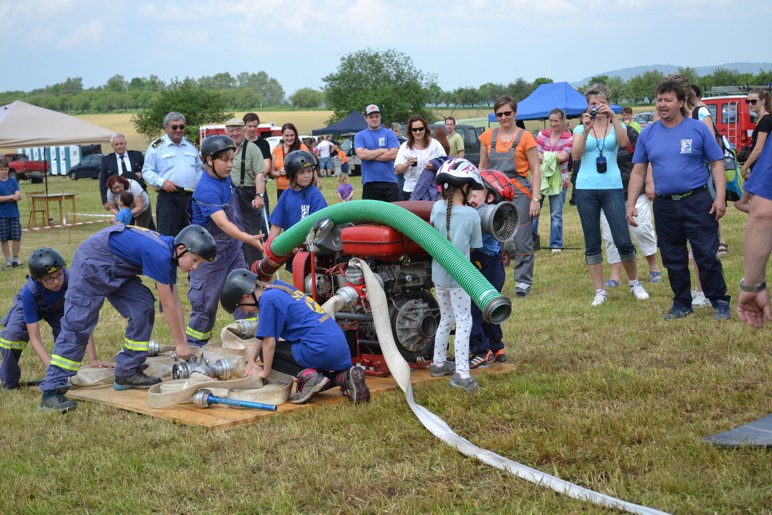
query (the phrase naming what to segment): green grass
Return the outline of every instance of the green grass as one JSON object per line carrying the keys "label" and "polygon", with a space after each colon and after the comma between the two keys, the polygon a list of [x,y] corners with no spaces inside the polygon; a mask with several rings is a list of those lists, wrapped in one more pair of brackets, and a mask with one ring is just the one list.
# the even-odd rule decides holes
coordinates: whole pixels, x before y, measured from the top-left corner
{"label": "green grass", "polygon": [[[713,320],[711,310],[698,310],[693,317],[668,323],[661,320],[672,300],[668,284],[646,285],[652,299],[637,302],[624,286],[609,291],[609,302],[597,309],[590,306],[594,293],[581,250],[554,255],[538,250],[533,294],[524,301],[514,301],[513,315],[504,325],[509,357],[516,367],[511,373],[479,375],[480,394],[469,398],[441,381],[415,387],[417,400],[441,416],[453,429],[476,444],[527,465],[606,494],[674,513],[770,513],[772,462],[766,449],[725,449],[704,444],[701,437],[762,417],[772,411],[772,391],[769,329],[755,331],[734,320],[722,324]],[[38,390],[0,392],[3,429],[0,439],[0,482],[7,492],[0,500],[0,513],[86,512],[161,513],[214,512],[218,513],[323,512],[595,513],[603,510],[531,484],[464,457],[431,436],[412,415],[398,391],[376,396],[367,406],[340,405],[269,417],[252,426],[219,433],[175,424],[86,402],[69,415],[37,414]],[[36,246],[52,245],[70,260],[78,243],[98,228],[92,225],[23,234],[23,258]],[[746,216],[731,208],[724,224],[731,253],[722,260],[731,293],[736,295],[742,271],[742,242]],[[110,306],[105,307],[95,335],[100,358],[119,351],[125,324]],[[102,213],[96,181],[52,178],[49,191],[77,191],[80,213]],[[26,273],[18,269],[0,273],[0,311],[6,312]],[[565,206],[566,246],[583,246],[575,207]],[[45,373],[29,348],[22,357],[23,380],[39,378]],[[153,338],[168,342],[168,331],[158,315]],[[335,179],[323,179],[328,202],[335,196]],[[503,293],[513,297],[512,268]],[[229,321],[221,311],[215,333]],[[641,278],[648,276],[643,258],[639,260]],[[542,240],[546,240],[547,224],[542,220]],[[362,189],[355,177],[357,197]]]}

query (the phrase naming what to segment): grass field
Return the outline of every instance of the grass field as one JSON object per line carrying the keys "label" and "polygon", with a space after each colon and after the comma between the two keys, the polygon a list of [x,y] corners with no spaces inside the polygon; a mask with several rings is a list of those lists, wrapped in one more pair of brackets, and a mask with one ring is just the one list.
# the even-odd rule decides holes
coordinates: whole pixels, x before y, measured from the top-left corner
{"label": "grass field", "polygon": [[[441,416],[454,430],[474,443],[542,471],[625,500],[676,513],[770,513],[772,463],[768,449],[725,449],[703,444],[702,437],[761,417],[772,411],[772,366],[769,328],[756,332],[736,320],[716,323],[709,308],[681,321],[662,321],[672,299],[668,284],[645,284],[652,299],[637,302],[623,285],[609,291],[609,302],[597,309],[590,306],[594,293],[581,250],[567,250],[558,255],[537,251],[534,291],[526,300],[514,300],[513,315],[504,325],[508,356],[517,367],[510,373],[479,376],[480,393],[470,398],[441,381],[416,387],[416,400]],[[38,414],[39,391],[26,389],[0,392],[3,429],[0,439],[0,482],[7,493],[0,498],[0,513],[62,513],[66,512],[169,513],[319,513],[595,513],[604,511],[526,482],[459,455],[423,430],[397,391],[378,396],[364,406],[343,405],[271,417],[251,427],[213,433],[85,402],[71,415]],[[77,245],[101,226],[88,226],[23,233],[23,260],[35,246],[51,245],[70,261]],[[731,208],[725,220],[730,252],[723,260],[730,293],[737,295],[742,269],[742,241],[746,216]],[[107,304],[95,334],[100,359],[119,351],[126,322]],[[96,181],[51,178],[48,190],[78,192],[78,213],[102,214]],[[0,273],[0,312],[6,313],[16,292],[24,283],[25,268]],[[565,246],[583,247],[576,208],[565,205]],[[22,355],[23,380],[39,379],[45,373],[29,348]],[[169,334],[161,315],[157,316],[152,338],[169,343]],[[328,202],[334,197],[335,179],[323,179]],[[503,294],[515,297],[511,267]],[[229,320],[221,310],[214,334]],[[187,279],[179,278],[186,311]],[[362,194],[358,178],[354,178],[357,198]],[[44,340],[51,346],[50,330],[44,329]],[[640,258],[640,277],[648,273]],[[19,205],[26,221],[26,200]]]}

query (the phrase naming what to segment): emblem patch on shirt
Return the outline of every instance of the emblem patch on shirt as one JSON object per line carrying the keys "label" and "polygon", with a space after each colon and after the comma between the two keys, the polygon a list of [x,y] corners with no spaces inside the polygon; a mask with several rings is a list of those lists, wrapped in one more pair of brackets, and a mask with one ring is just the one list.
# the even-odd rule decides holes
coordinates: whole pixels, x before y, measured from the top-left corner
{"label": "emblem patch on shirt", "polygon": [[681,139],[681,154],[691,154],[692,152],[692,146],[693,140],[691,139]]}
{"label": "emblem patch on shirt", "polygon": [[378,146],[381,147],[385,147],[386,145],[386,138],[384,137],[380,137],[378,140]]}
{"label": "emblem patch on shirt", "polygon": [[308,204],[304,204],[300,206],[301,208],[301,219],[303,219],[309,216],[310,214],[310,210],[311,206]]}

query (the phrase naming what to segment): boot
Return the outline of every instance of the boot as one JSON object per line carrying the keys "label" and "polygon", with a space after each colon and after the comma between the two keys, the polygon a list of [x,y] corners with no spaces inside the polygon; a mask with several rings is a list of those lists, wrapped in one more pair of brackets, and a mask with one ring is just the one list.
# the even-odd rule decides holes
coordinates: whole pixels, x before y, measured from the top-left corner
{"label": "boot", "polygon": [[44,390],[39,407],[39,411],[50,410],[55,410],[64,413],[77,408],[77,403],[71,400],[66,399],[63,394],[56,390]]}
{"label": "boot", "polygon": [[143,371],[138,371],[133,374],[134,375],[123,377],[116,376],[113,384],[113,388],[120,391],[130,389],[148,389],[154,385],[159,383],[162,381],[160,378],[148,376]]}

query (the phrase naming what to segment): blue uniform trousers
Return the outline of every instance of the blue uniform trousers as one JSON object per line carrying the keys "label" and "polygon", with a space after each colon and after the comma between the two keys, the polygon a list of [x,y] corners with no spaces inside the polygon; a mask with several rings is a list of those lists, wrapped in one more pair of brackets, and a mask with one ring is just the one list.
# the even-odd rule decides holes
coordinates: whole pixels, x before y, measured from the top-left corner
{"label": "blue uniform trousers", "polygon": [[[472,327],[470,335],[470,353],[475,354],[485,353],[488,349],[494,352],[504,348],[503,339],[503,333],[500,325],[483,321],[482,310],[472,301],[471,311],[472,317]],[[471,256],[472,262],[497,291],[502,291],[506,278],[505,271],[500,253],[489,255],[479,251],[472,251]]]}
{"label": "blue uniform trousers", "polygon": [[718,224],[713,214],[709,214],[713,201],[708,189],[703,189],[684,199],[675,201],[670,198],[656,197],[653,207],[658,244],[663,264],[667,269],[671,288],[674,294],[674,305],[684,308],[691,308],[692,303],[687,240],[691,246],[692,253],[699,270],[699,274],[704,293],[714,306],[717,300],[729,301],[722,266],[717,254],[719,242]]}
{"label": "blue uniform trousers", "polygon": [[[0,379],[4,388],[13,388],[18,385],[21,375],[21,370],[18,363],[22,353],[29,341],[29,337],[23,317],[23,310],[21,297],[17,296],[11,309],[2,322],[5,328],[0,336],[0,354],[2,358],[0,365]],[[51,328],[55,339],[60,332],[60,320],[62,311],[61,304],[55,313],[49,314],[44,318]]]}

